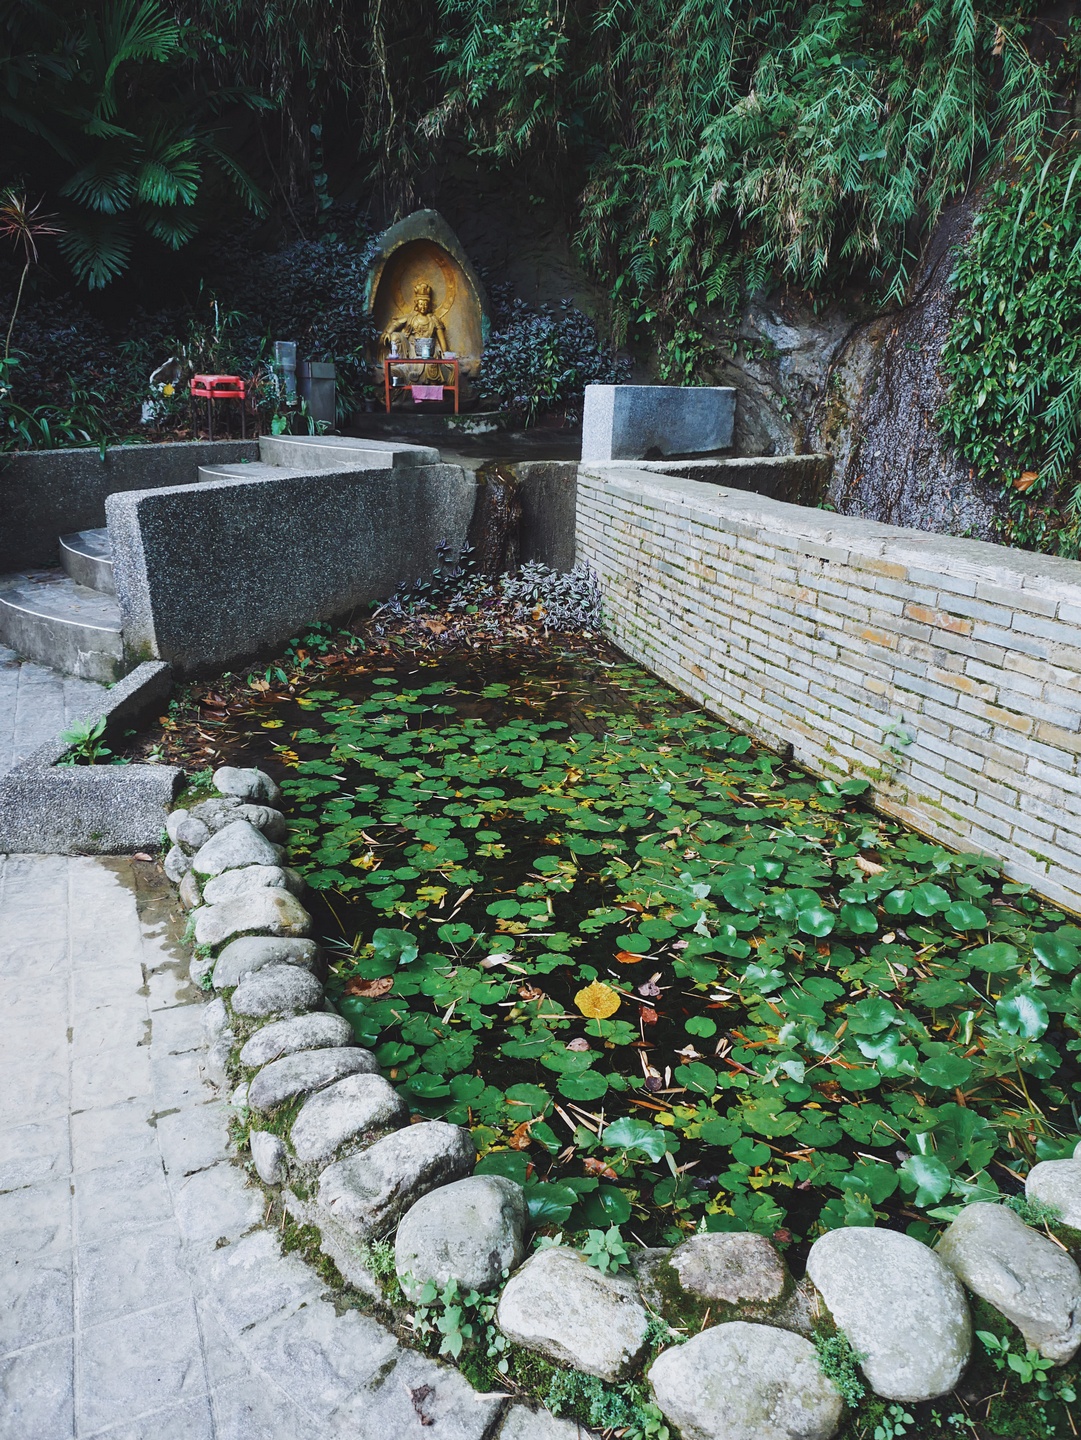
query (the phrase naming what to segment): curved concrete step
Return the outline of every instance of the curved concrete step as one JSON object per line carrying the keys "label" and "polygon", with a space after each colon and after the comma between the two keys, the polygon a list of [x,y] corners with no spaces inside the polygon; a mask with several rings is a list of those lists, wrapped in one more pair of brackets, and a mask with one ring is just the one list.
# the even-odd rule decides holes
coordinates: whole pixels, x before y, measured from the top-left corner
{"label": "curved concrete step", "polygon": [[198,466],[198,479],[200,483],[229,481],[238,479],[250,481],[280,479],[283,475],[280,467],[257,461],[251,462],[235,462]]}
{"label": "curved concrete step", "polygon": [[104,683],[111,683],[126,674],[119,607],[115,598],[79,584],[61,570],[38,569],[0,577],[0,640],[25,658],[36,660],[60,672]]}
{"label": "curved concrete step", "polygon": [[338,436],[284,436],[260,436],[259,443],[261,460],[275,466],[305,470],[382,469],[397,466],[413,466],[439,463],[441,458],[438,449],[403,442]]}
{"label": "curved concrete step", "polygon": [[60,537],[60,558],[63,569],[76,584],[110,595],[116,595],[116,589],[112,553],[107,528],[103,527],[66,534]]}

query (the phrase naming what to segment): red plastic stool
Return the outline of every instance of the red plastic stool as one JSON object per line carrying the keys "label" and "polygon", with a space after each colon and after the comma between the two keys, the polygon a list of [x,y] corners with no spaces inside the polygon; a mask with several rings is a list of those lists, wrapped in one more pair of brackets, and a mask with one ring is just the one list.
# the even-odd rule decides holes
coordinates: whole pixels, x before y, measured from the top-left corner
{"label": "red plastic stool", "polygon": [[246,438],[246,384],[242,377],[231,375],[205,375],[197,374],[192,377],[190,384],[190,392],[193,403],[196,399],[205,399],[207,403],[208,429],[209,439],[213,441],[213,411],[212,402],[216,400],[236,399],[240,401],[241,424],[242,438]]}

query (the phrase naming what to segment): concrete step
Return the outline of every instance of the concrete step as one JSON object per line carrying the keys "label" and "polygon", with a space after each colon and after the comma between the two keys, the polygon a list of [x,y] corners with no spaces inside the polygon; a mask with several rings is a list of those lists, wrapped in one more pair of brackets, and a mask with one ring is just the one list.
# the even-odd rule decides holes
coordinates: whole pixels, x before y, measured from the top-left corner
{"label": "concrete step", "polygon": [[107,528],[103,527],[66,534],[60,537],[60,558],[63,569],[76,584],[110,595],[116,595],[116,589],[112,553]]}
{"label": "concrete step", "polygon": [[217,482],[241,479],[250,481],[280,479],[282,472],[281,467],[257,461],[250,462],[238,462],[198,467],[198,481],[203,482]]}
{"label": "concrete step", "polygon": [[60,672],[103,683],[111,683],[126,674],[118,601],[113,597],[75,582],[61,569],[35,569],[0,577],[0,640],[21,656],[44,664]]}
{"label": "concrete step", "polygon": [[335,470],[435,464],[440,462],[440,453],[435,447],[414,445],[403,442],[338,436],[261,436],[259,442],[261,459],[266,463],[287,468],[309,470]]}

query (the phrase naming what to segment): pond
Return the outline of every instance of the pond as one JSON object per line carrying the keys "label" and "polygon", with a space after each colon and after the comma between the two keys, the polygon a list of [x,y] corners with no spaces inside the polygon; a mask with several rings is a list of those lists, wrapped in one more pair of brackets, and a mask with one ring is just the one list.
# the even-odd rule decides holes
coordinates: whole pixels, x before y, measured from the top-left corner
{"label": "pond", "polygon": [[332,966],[330,997],[418,1114],[469,1126],[484,1170],[523,1181],[536,1224],[571,1234],[614,1223],[642,1244],[673,1243],[692,1230],[756,1229],[799,1255],[824,1227],[881,1223],[927,1239],[969,1199],[1020,1196],[1031,1163],[1072,1153],[1078,1130],[1081,928],[979,857],[954,854],[868,808],[864,781],[817,780],[757,748],[601,642],[581,641],[454,651],[346,652],[295,669],[199,689],[199,728],[215,759],[262,765],[280,778],[292,814],[291,863],[305,875]]}

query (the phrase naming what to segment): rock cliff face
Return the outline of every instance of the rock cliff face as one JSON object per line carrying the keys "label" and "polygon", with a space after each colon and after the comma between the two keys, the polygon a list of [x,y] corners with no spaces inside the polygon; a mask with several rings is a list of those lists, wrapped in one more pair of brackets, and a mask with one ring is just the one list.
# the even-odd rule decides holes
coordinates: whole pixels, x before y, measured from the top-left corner
{"label": "rock cliff face", "polygon": [[786,298],[748,304],[740,317],[738,354],[716,368],[717,382],[738,387],[736,451],[747,456],[823,450],[835,458],[826,501],[839,512],[934,532],[991,538],[997,500],[991,488],[971,477],[967,466],[940,437],[936,415],[947,393],[938,366],[956,300],[949,281],[956,247],[964,242],[972,222],[971,205],[950,210],[935,229],[915,278],[908,304],[887,314],[871,314],[858,296],[817,313]]}
{"label": "rock cliff face", "polygon": [[971,227],[972,207],[960,206],[945,215],[933,234],[915,280],[910,303],[898,311],[855,326],[833,361],[824,391],[809,418],[806,433],[809,448],[830,450],[836,460],[827,498],[839,512],[933,532],[991,538],[996,509],[992,488],[972,477],[966,464],[940,436],[936,415],[947,394],[938,366],[956,301],[950,281],[955,249],[965,241]]}

